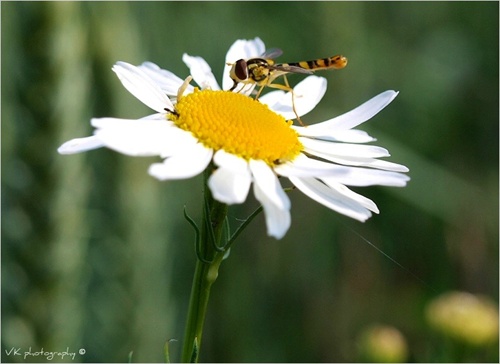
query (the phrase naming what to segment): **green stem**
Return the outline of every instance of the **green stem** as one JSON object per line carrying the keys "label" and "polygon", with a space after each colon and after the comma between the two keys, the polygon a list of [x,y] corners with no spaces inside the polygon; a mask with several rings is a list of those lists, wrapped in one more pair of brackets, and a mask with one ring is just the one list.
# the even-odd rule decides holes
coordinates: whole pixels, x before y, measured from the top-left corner
{"label": "green stem", "polygon": [[213,199],[210,192],[206,186],[206,182],[210,172],[210,167],[205,174],[205,184],[203,218],[200,239],[200,248],[198,254],[203,255],[197,259],[189,304],[181,362],[197,362],[201,345],[203,329],[209,298],[211,287],[217,278],[219,267],[223,259],[225,252],[217,249],[216,247],[225,246],[220,244],[225,220],[227,213],[227,205],[218,202]]}

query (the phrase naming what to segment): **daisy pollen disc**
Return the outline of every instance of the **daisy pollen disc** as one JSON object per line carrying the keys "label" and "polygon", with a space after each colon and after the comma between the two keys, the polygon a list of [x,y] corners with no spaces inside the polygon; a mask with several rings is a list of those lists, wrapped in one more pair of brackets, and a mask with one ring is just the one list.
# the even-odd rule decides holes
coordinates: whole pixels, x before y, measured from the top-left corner
{"label": "daisy pollen disc", "polygon": [[222,149],[227,152],[248,160],[262,160],[271,166],[293,160],[304,149],[298,138],[297,132],[291,128],[292,122],[270,110],[268,106],[241,94],[226,91],[214,90],[195,90],[195,92],[182,96],[176,105],[175,112],[170,114],[169,118],[180,128],[190,132],[205,146],[216,151]]}

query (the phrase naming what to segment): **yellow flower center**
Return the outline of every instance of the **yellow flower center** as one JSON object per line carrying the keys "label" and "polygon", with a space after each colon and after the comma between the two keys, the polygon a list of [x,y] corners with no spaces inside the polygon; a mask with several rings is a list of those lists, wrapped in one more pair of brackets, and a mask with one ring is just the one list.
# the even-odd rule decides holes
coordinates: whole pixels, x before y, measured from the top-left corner
{"label": "yellow flower center", "polygon": [[222,149],[229,153],[239,156],[247,160],[253,159],[265,161],[270,166],[294,159],[303,148],[299,141],[296,131],[290,127],[292,122],[270,110],[267,106],[247,96],[227,91],[195,90],[196,91],[178,99],[175,112],[169,116],[174,121],[178,127],[190,132],[205,146],[214,150]]}

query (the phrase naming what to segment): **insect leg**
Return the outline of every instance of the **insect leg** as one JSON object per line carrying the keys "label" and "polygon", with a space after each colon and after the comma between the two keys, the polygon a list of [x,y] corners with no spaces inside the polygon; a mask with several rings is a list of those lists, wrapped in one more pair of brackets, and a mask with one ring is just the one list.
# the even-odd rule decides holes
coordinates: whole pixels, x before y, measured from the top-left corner
{"label": "insect leg", "polygon": [[238,83],[238,82],[233,80],[234,84],[233,85],[228,91],[232,91],[237,87]]}
{"label": "insect leg", "polygon": [[257,100],[258,100],[259,97],[262,91],[266,85],[262,85],[258,92],[257,93],[257,94],[254,99]]}
{"label": "insect leg", "polygon": [[284,83],[285,81],[285,86],[290,90],[292,99],[292,108],[297,118],[297,119],[301,125],[301,126],[305,126],[297,112],[295,106],[295,94],[293,88],[291,88],[288,82],[286,75],[283,75]]}
{"label": "insect leg", "polygon": [[258,96],[262,90],[263,87],[268,87],[277,89],[289,92],[291,92],[292,100],[292,108],[301,126],[306,126],[302,121],[299,116],[296,110],[295,106],[294,97],[294,93],[293,88],[290,87],[286,78],[286,76],[284,76],[285,81],[285,85],[279,84],[267,83],[269,84],[264,85],[259,91],[259,92]]}

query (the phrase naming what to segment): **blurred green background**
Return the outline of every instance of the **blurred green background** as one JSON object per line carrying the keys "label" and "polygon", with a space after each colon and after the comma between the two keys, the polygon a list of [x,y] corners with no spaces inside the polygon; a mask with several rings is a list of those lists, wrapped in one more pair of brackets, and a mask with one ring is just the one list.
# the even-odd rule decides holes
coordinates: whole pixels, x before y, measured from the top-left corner
{"label": "blurred green background", "polygon": [[[259,216],[236,243],[213,288],[200,360],[216,362],[354,362],[362,360],[359,337],[373,324],[391,325],[405,337],[408,353],[398,361],[421,362],[498,362],[498,340],[474,347],[435,331],[425,319],[426,306],[439,294],[455,290],[484,295],[498,304],[499,272],[498,268],[499,2],[31,2],[1,2],[2,138],[2,362],[48,360],[6,354],[12,348],[77,352],[75,362],[124,362],[132,351],[132,361],[162,362],[164,342],[176,338],[170,347],[172,360],[179,361],[188,296],[194,267],[193,232],[182,216],[183,205],[194,218],[200,218],[201,176],[185,181],[159,182],[147,174],[147,168],[157,158],[130,158],[106,149],[70,156],[57,155],[56,148],[70,138],[91,135],[90,118],[107,116],[133,118],[153,113],[124,89],[110,68],[118,59],[135,64],[150,60],[184,78],[189,74],[181,59],[183,53],[205,57],[220,81],[227,49],[237,39],[262,38],[267,47],[281,47],[284,62],[306,60],[342,53],[350,59],[345,70],[319,73],[328,79],[328,91],[319,106],[303,120],[311,124],[348,111],[386,89],[401,91],[390,107],[361,127],[379,140],[374,144],[389,148],[392,161],[409,166],[412,180],[406,188],[371,187],[357,190],[377,203],[382,213],[361,224],[325,208],[296,191],[292,195],[292,228],[280,242],[266,236],[263,216]],[[258,206],[252,196],[245,204],[229,209],[232,222],[245,217]],[[366,239],[395,260],[396,264],[367,243]],[[303,78],[299,75],[288,78],[294,84]]]}

